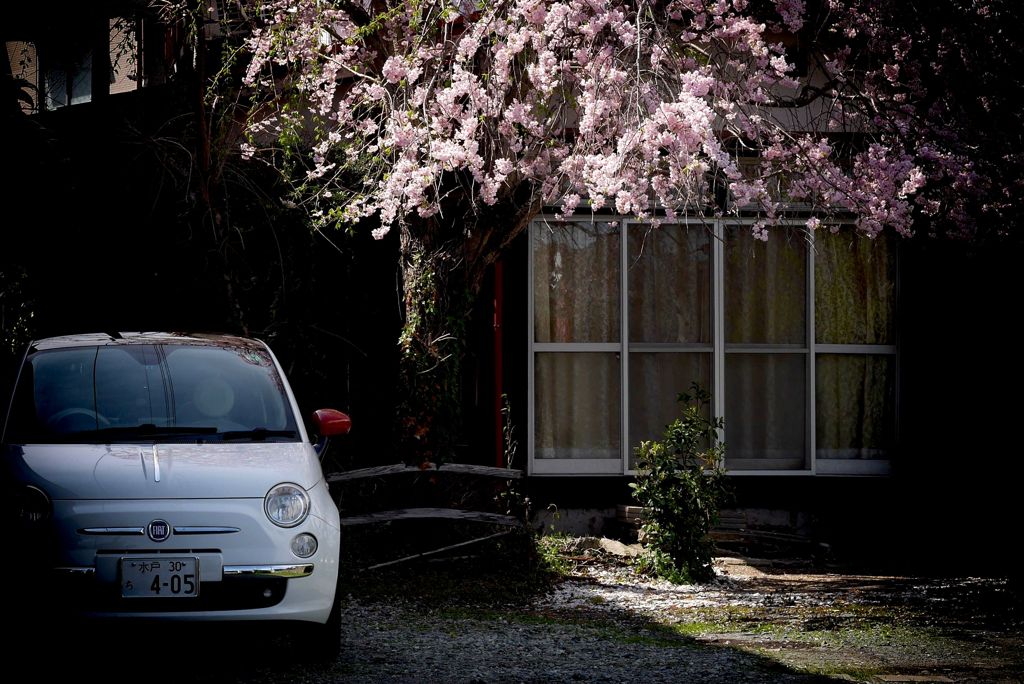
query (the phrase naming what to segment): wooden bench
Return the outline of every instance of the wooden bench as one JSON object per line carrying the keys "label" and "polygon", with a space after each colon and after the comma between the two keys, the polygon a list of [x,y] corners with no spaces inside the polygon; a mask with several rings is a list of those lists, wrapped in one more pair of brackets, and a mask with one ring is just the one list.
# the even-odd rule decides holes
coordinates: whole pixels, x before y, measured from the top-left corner
{"label": "wooden bench", "polygon": [[341,513],[342,528],[350,528],[399,522],[428,520],[477,523],[508,528],[499,532],[494,532],[367,566],[363,570],[372,570],[415,559],[439,554],[526,530],[526,511],[513,510],[517,504],[512,487],[513,482],[522,478],[522,471],[497,467],[454,463],[411,465],[399,463],[327,474],[326,479]]}

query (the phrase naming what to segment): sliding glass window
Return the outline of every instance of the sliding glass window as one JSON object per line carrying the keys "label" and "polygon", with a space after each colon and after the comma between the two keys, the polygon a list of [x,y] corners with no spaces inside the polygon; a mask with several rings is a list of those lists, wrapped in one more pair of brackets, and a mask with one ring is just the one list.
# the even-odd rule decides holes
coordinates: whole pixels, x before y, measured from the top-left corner
{"label": "sliding glass window", "polygon": [[635,470],[634,449],[641,441],[660,438],[666,425],[679,415],[678,395],[697,382],[716,395],[710,411],[725,417],[726,466],[730,472],[752,474],[878,474],[887,472],[896,440],[896,247],[892,239],[866,239],[847,229],[808,235],[802,224],[770,228],[766,242],[753,237],[749,223],[717,221],[652,224],[609,217],[574,221],[538,220],[531,225],[530,280],[530,468],[536,474],[627,474]]}

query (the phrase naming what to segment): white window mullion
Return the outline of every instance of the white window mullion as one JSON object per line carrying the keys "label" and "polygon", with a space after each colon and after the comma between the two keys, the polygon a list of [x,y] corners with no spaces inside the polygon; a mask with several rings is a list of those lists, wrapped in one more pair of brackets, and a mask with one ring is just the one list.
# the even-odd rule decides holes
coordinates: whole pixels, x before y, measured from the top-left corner
{"label": "white window mullion", "polygon": [[816,344],[815,349],[818,353],[829,354],[868,355],[897,355],[897,345],[867,344]]}
{"label": "white window mullion", "polygon": [[[712,271],[711,275],[712,285],[712,383],[712,417],[723,416],[725,409],[725,376],[724,367],[725,363],[724,314],[724,250],[725,230],[721,221],[717,220],[712,223]],[[718,436],[726,441],[724,434]]]}
{"label": "white window mullion", "polygon": [[556,342],[536,343],[533,344],[533,349],[535,353],[554,352],[573,352],[577,353],[598,352],[607,352],[618,353],[621,347],[619,343],[593,342],[582,342],[578,343],[570,342]]}
{"label": "white window mullion", "polygon": [[528,393],[527,410],[527,447],[528,451],[527,468],[527,475],[534,475],[535,409],[535,376],[534,361],[535,353],[534,349],[535,333],[534,310],[534,242],[535,226],[532,220],[528,226],[527,240],[528,238],[527,277],[526,281],[528,310],[527,314],[528,320],[528,352],[527,389]]}
{"label": "white window mullion", "polygon": [[815,325],[815,266],[814,262],[815,248],[813,231],[808,237],[809,243],[807,251],[807,291],[807,386],[806,397],[808,436],[808,449],[810,469],[812,475],[817,473],[816,444],[816,381],[815,377],[816,363],[815,342],[816,338]]}
{"label": "white window mullion", "polygon": [[623,474],[630,472],[629,465],[629,458],[631,447],[629,443],[629,347],[628,343],[629,331],[628,290],[628,247],[630,222],[624,219],[620,223],[620,352],[620,392],[621,468]]}

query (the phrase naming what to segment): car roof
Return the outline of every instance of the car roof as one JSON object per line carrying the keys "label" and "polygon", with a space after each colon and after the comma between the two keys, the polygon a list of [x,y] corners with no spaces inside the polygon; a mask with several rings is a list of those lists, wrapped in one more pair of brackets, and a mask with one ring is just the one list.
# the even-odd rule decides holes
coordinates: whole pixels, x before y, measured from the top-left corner
{"label": "car roof", "polygon": [[113,332],[109,333],[91,333],[56,336],[35,340],[30,344],[31,351],[35,351],[84,346],[110,346],[140,344],[174,344],[236,348],[265,348],[264,344],[257,340],[230,335],[197,333],[149,332]]}

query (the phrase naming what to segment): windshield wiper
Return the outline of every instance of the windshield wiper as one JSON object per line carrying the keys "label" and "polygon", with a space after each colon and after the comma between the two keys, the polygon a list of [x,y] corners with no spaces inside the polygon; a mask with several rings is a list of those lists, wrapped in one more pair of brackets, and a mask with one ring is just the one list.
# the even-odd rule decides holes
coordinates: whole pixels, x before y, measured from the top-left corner
{"label": "windshield wiper", "polygon": [[261,441],[271,437],[297,437],[297,431],[293,430],[272,430],[265,428],[260,427],[249,430],[227,431],[218,434],[224,441],[240,439],[250,439],[256,441]]}
{"label": "windshield wiper", "polygon": [[213,435],[217,433],[217,428],[210,426],[157,426],[151,423],[141,424],[142,425],[131,426],[103,428],[85,433],[79,433],[100,436],[116,436],[120,437],[133,436],[143,437],[148,439],[170,437],[179,437],[197,435]]}

